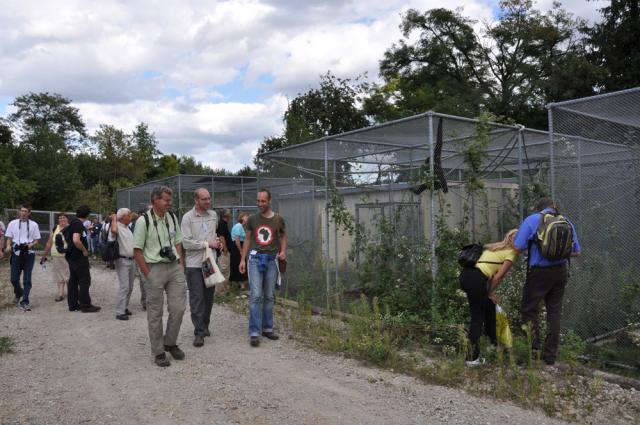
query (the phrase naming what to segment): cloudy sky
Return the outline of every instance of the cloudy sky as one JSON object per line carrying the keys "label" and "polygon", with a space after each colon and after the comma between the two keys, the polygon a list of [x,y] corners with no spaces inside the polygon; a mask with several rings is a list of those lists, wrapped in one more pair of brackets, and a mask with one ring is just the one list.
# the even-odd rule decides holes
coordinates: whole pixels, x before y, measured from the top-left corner
{"label": "cloudy sky", "polygon": [[[282,118],[288,100],[316,85],[320,75],[329,70],[339,77],[353,77],[367,71],[370,81],[376,81],[379,61],[384,51],[400,38],[399,26],[403,12],[412,7],[422,11],[437,7],[463,8],[464,15],[480,20],[492,20],[497,6],[497,0],[354,0],[228,0],[97,0],[2,0],[0,11],[0,117],[10,113],[12,100],[20,94],[45,91],[59,93],[71,99],[80,110],[91,133],[101,124],[112,124],[129,132],[140,121],[146,122],[155,133],[163,153],[190,154],[211,167],[237,170],[250,162],[263,137],[281,134]],[[566,0],[563,6],[578,16],[593,20],[604,1]],[[538,7],[544,10],[550,8],[553,0],[539,0]]]}

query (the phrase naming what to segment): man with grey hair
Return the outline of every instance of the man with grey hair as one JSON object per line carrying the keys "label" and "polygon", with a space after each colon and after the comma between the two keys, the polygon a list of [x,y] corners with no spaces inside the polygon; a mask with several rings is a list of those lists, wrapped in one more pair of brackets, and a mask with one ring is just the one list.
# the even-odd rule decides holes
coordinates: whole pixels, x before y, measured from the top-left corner
{"label": "man with grey hair", "polygon": [[186,264],[185,274],[189,291],[189,300],[192,320],[194,327],[194,335],[193,346],[198,347],[204,346],[204,336],[211,336],[209,327],[214,297],[215,287],[207,288],[204,283],[202,268],[204,256],[206,248],[218,249],[222,246],[216,235],[216,231],[218,219],[216,212],[210,209],[211,203],[211,197],[208,191],[202,187],[195,191],[194,198],[194,207],[183,216],[181,226]]}
{"label": "man with grey hair", "polygon": [[133,235],[129,227],[131,220],[131,211],[127,208],[120,208],[114,216],[113,214],[108,237],[108,242],[118,241],[119,256],[115,261],[115,268],[118,278],[119,283],[116,302],[116,319],[121,320],[128,320],[131,313],[128,308],[135,277],[135,268],[133,258]]}
{"label": "man with grey hair", "polygon": [[[172,198],[172,190],[165,186],[155,186],[151,192],[151,209],[142,215],[134,230],[133,239],[134,259],[147,281],[147,311],[148,327],[151,349],[156,365],[163,367],[169,366],[170,362],[165,353],[167,350],[175,360],[184,360],[185,353],[176,345],[186,303],[186,288],[182,262],[182,233],[175,216],[169,209]],[[165,291],[169,315],[166,327],[166,333],[163,334],[163,312]]]}

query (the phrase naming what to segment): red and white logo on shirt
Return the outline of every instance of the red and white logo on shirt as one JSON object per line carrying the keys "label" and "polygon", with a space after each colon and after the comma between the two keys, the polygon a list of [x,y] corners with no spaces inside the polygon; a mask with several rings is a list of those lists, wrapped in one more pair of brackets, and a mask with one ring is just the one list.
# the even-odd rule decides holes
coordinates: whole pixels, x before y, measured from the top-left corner
{"label": "red and white logo on shirt", "polygon": [[274,239],[274,232],[272,228],[267,225],[263,224],[258,226],[255,232],[255,239],[258,244],[262,246],[266,246],[272,243]]}

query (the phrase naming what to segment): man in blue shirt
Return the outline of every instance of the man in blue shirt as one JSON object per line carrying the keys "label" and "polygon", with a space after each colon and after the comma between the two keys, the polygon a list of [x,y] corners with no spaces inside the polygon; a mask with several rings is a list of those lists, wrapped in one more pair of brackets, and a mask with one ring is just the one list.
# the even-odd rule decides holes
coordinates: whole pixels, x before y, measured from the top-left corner
{"label": "man in blue shirt", "polygon": [[[537,319],[539,303],[544,299],[547,313],[547,334],[542,355],[543,360],[549,365],[554,365],[557,356],[562,309],[563,297],[568,278],[568,259],[550,260],[542,256],[537,240],[538,225],[545,213],[558,214],[554,201],[549,198],[542,198],[535,207],[538,212],[529,216],[524,220],[517,233],[514,243],[517,253],[530,249],[529,258],[529,269],[523,291],[521,310],[523,322],[532,324],[534,334],[532,343],[534,351],[540,350],[540,339]],[[574,226],[570,223],[573,230],[573,242],[571,255],[573,257],[580,255],[580,247]]]}

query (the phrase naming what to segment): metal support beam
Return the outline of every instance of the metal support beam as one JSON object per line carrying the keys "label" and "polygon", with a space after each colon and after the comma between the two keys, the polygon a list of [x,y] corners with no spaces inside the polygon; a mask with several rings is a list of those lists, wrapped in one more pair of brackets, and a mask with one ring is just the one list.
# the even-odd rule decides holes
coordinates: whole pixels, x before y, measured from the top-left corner
{"label": "metal support beam", "polygon": [[519,196],[519,222],[522,222],[524,217],[524,204],[523,195],[524,191],[523,172],[523,145],[524,141],[523,136],[523,129],[521,128],[519,132],[518,149],[518,174]]}
{"label": "metal support beam", "polygon": [[556,200],[555,199],[555,175],[554,142],[554,132],[553,113],[553,109],[549,107],[548,112],[549,136],[549,177],[551,192],[552,199]]}
{"label": "metal support beam", "polygon": [[325,155],[324,162],[325,195],[325,268],[326,290],[326,308],[330,309],[330,253],[329,249],[330,245],[329,234],[329,224],[330,216],[328,208],[329,202],[329,187],[328,164],[328,141],[325,137],[324,144]]}
{"label": "metal support beam", "polygon": [[[431,160],[430,164],[431,188],[430,192],[431,202],[430,215],[431,237],[431,260],[432,268],[431,272],[432,282],[432,312],[435,312],[435,285],[437,273],[436,242],[435,213],[435,189],[434,166],[435,161]],[[434,145],[433,122],[433,114],[430,114],[428,118],[428,139],[430,151],[430,158],[434,158]]]}

